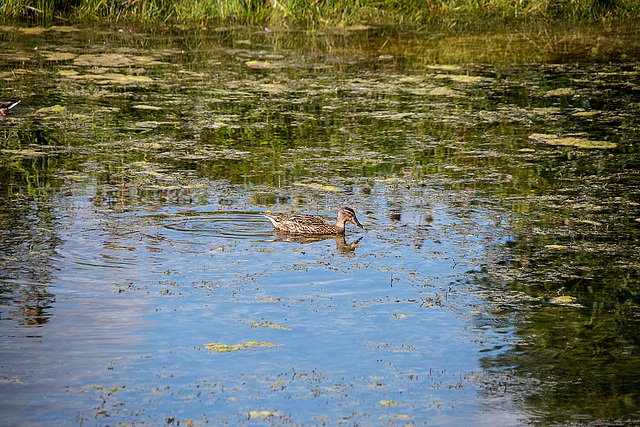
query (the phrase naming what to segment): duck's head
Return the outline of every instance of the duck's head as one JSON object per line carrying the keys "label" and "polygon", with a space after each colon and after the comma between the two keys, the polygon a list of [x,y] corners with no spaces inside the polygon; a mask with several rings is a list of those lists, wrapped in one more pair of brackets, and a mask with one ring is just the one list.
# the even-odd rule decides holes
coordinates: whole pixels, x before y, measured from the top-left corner
{"label": "duck's head", "polygon": [[348,207],[344,207],[339,210],[337,223],[343,225],[347,222],[353,222],[356,226],[360,228],[364,228],[357,218],[355,212],[352,208]]}

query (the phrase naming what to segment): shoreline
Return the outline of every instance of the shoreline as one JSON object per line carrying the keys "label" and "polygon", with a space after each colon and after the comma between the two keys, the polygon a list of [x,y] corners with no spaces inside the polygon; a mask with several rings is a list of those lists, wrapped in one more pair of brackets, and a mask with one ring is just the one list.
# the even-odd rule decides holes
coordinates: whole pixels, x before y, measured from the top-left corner
{"label": "shoreline", "polygon": [[584,0],[579,2],[543,0],[516,2],[505,0],[488,0],[482,3],[453,0],[387,2],[380,0],[360,0],[355,7],[349,0],[337,0],[304,4],[290,0],[269,0],[258,2],[231,0],[202,0],[198,2],[189,2],[178,0],[161,0],[141,2],[89,0],[78,0],[75,4],[70,0],[27,0],[22,2],[12,2],[0,7],[0,21],[4,24],[11,22],[45,25],[60,24],[85,25],[98,23],[111,25],[140,24],[149,25],[199,27],[215,25],[256,25],[277,28],[336,28],[360,25],[412,27],[416,28],[442,25],[446,27],[476,25],[487,22],[512,24],[519,23],[559,21],[572,22],[586,22],[621,19],[632,19],[640,17],[640,0]]}

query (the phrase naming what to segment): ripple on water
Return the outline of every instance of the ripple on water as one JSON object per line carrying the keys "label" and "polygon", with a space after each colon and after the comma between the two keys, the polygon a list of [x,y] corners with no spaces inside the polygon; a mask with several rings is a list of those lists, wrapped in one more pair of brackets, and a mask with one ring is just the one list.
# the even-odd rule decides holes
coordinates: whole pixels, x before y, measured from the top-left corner
{"label": "ripple on water", "polygon": [[161,223],[162,228],[176,232],[182,233],[186,236],[193,234],[200,236],[241,239],[253,239],[257,237],[263,237],[271,235],[272,227],[270,222],[259,213],[255,212],[218,212],[185,216],[177,218],[168,218]]}

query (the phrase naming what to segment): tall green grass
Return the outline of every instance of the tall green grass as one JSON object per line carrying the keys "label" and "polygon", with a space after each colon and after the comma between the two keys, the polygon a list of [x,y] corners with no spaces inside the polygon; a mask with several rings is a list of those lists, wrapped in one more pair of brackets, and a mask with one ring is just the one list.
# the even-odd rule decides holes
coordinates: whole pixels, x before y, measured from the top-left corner
{"label": "tall green grass", "polygon": [[225,22],[260,24],[275,26],[304,25],[350,25],[355,23],[420,24],[441,21],[496,19],[518,20],[527,19],[559,19],[592,20],[611,16],[626,17],[640,17],[640,0],[406,0],[402,1],[392,0],[4,0],[0,5],[0,19],[42,22],[61,21],[87,22],[96,21],[108,23],[121,22],[178,24],[185,25],[201,25],[211,22]]}

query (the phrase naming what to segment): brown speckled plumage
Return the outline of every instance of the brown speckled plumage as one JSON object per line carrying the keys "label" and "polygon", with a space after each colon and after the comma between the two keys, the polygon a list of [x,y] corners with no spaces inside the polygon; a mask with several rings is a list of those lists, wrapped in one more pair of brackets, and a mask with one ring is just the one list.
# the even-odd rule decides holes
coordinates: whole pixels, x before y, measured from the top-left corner
{"label": "brown speckled plumage", "polygon": [[335,234],[343,234],[345,231],[345,223],[351,221],[358,227],[363,228],[357,218],[354,210],[348,207],[344,207],[339,210],[336,223],[334,224],[330,223],[321,217],[316,215],[311,215],[299,214],[276,216],[265,214],[264,216],[268,218],[272,222],[274,227],[279,230],[297,234],[322,235]]}

